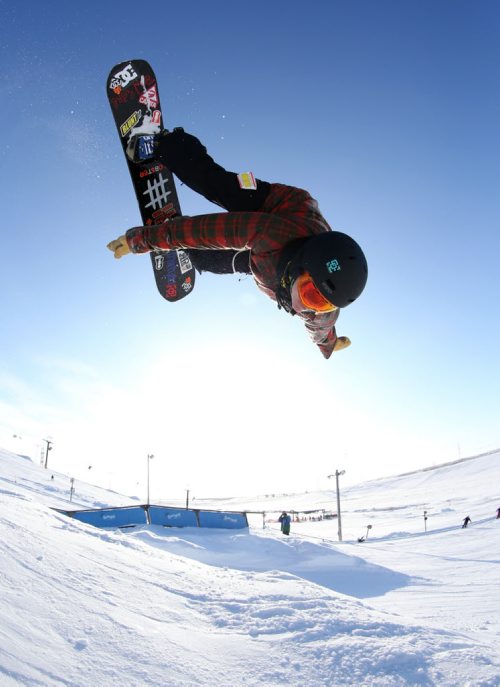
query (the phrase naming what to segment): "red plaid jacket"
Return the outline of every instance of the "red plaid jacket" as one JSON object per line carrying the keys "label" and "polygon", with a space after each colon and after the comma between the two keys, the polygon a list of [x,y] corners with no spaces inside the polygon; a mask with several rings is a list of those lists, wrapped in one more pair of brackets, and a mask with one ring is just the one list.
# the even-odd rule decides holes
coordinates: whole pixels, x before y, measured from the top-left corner
{"label": "red plaid jacket", "polygon": [[[331,229],[319,211],[316,201],[304,190],[279,184],[271,184],[271,189],[260,211],[254,212],[230,212],[177,218],[159,225],[131,228],[126,235],[130,250],[136,254],[158,249],[165,250],[176,248],[215,249],[249,249],[251,270],[258,287],[274,300],[279,282],[278,265],[283,247],[292,240],[330,231]],[[312,339],[319,347],[325,358],[330,357],[337,338],[335,328],[339,310],[328,313],[301,312],[297,314],[305,321],[305,325]]]}

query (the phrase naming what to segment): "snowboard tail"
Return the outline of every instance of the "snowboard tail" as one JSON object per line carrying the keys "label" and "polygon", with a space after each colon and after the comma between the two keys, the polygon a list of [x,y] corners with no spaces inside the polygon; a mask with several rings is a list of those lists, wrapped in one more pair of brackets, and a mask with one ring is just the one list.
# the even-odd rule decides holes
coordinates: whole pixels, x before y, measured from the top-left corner
{"label": "snowboard tail", "polygon": [[[145,60],[129,60],[113,66],[107,80],[107,94],[136,195],[144,225],[159,224],[181,214],[181,210],[172,173],[162,162],[155,158],[156,150],[154,144],[155,137],[164,131],[162,114],[156,77],[150,65]],[[195,281],[195,270],[186,251],[185,250],[157,251],[150,253],[157,289],[167,301],[174,302],[184,298],[192,291]],[[130,155],[131,148],[136,149],[139,143],[139,155]]]}

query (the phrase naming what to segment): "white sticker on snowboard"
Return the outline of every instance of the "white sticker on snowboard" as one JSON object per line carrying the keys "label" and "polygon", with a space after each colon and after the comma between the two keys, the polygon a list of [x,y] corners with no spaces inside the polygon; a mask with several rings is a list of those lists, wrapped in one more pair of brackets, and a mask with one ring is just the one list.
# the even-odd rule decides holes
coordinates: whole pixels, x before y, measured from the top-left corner
{"label": "white sticker on snowboard", "polygon": [[138,77],[131,63],[129,65],[119,72],[114,75],[110,82],[110,87],[115,93],[119,94],[123,88],[126,88],[129,84],[132,81]]}

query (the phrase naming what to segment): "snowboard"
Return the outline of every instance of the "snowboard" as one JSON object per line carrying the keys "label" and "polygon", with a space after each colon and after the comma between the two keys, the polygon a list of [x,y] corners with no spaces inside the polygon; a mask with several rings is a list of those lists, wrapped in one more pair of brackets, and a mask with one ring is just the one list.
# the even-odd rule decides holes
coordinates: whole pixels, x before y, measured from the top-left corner
{"label": "snowboard", "polygon": [[[182,213],[180,207],[173,176],[164,164],[155,158],[155,138],[164,131],[162,114],[156,77],[149,63],[143,60],[129,60],[116,65],[111,69],[106,86],[107,95],[128,166],[144,225],[160,224]],[[159,292],[167,301],[174,302],[184,298],[192,291],[195,281],[195,270],[187,251],[180,250],[156,251],[150,253],[156,284]]]}

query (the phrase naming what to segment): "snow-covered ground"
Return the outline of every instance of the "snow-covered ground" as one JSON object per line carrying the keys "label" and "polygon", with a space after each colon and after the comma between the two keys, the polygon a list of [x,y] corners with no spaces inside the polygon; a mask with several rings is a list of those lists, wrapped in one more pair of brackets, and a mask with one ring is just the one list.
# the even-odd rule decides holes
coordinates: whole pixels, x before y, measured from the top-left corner
{"label": "snow-covered ground", "polygon": [[[78,482],[71,506],[69,478],[44,470],[27,459],[0,449],[0,685],[87,687],[211,686],[395,686],[482,687],[500,685],[499,521],[494,518],[500,503],[500,452],[398,477],[368,482],[342,491],[343,543],[337,541],[337,520],[293,522],[290,538],[280,535],[273,511],[321,509],[335,510],[335,492],[328,492],[198,501],[195,506],[268,511],[266,529],[261,516],[251,516],[251,531],[145,528],[103,532],[53,511],[50,507],[63,508],[137,504],[134,499]],[[466,514],[473,519],[467,530],[460,527]],[[369,538],[360,544],[357,538],[365,535],[370,524]],[[424,510],[428,518],[424,533]]]}

